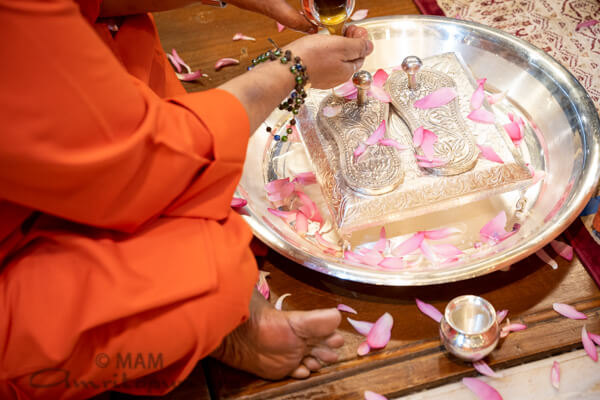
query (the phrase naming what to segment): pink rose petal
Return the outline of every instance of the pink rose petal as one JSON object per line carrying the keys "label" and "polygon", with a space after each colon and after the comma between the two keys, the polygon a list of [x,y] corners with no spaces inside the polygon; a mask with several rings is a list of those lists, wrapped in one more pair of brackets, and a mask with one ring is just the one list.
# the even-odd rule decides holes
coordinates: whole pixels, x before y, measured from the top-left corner
{"label": "pink rose petal", "polygon": [[388,146],[393,147],[400,151],[404,150],[408,148],[407,146],[401,144],[395,140],[393,139],[382,139],[377,143],[384,146]]}
{"label": "pink rose petal", "polygon": [[433,252],[438,256],[445,260],[452,259],[459,255],[464,254],[462,251],[455,246],[451,244],[437,244],[435,245],[430,245]]}
{"label": "pink rose petal", "polygon": [[347,305],[343,304],[338,304],[337,306],[337,310],[351,313],[356,314],[357,314],[357,311],[351,307]]}
{"label": "pink rose petal", "polygon": [[504,337],[508,336],[509,333],[523,330],[527,328],[527,326],[523,324],[515,323],[511,324],[509,324],[501,328],[500,338],[504,338]]}
{"label": "pink rose petal", "polygon": [[301,190],[296,190],[296,194],[302,203],[302,207],[299,207],[299,211],[303,213],[311,220],[316,222],[323,223],[323,219],[318,208],[312,199]]}
{"label": "pink rose petal", "polygon": [[307,216],[303,213],[302,212],[298,212],[296,216],[295,224],[294,227],[295,231],[301,235],[307,233],[308,229],[308,220]]}
{"label": "pink rose petal", "polygon": [[600,346],[600,335],[595,334],[591,333],[588,332],[588,335],[591,340],[597,345]]}
{"label": "pink rose petal", "polygon": [[507,93],[507,91],[503,91],[503,92],[493,94],[486,96],[486,99],[487,101],[490,105],[495,104],[499,102],[504,99]]}
{"label": "pink rose petal", "polygon": [[251,41],[256,41],[256,39],[252,37],[244,35],[245,34],[239,33],[235,33],[232,39],[234,41],[244,40]]}
{"label": "pink rose petal", "polygon": [[420,245],[420,249],[422,253],[426,258],[434,263],[438,261],[435,253],[431,247],[427,242],[423,241]]}
{"label": "pink rose petal", "polygon": [[507,232],[504,228],[506,224],[507,220],[506,212],[503,209],[500,213],[493,218],[481,228],[480,232],[480,236],[483,241],[493,244],[501,241],[513,235],[517,230]]}
{"label": "pink rose petal", "polygon": [[505,130],[515,145],[519,145],[521,141],[523,138],[523,134],[520,125],[516,122],[511,122],[509,123],[503,125],[503,126]]}
{"label": "pink rose petal", "polygon": [[417,164],[419,167],[426,168],[434,168],[445,165],[446,163],[447,162],[442,160],[435,158],[434,159],[430,161],[424,160],[418,161]]}
{"label": "pink rose petal", "polygon": [[259,273],[259,278],[257,283],[256,286],[258,290],[264,298],[268,300],[270,295],[270,289],[268,284],[266,278],[270,273],[269,272],[260,270]]}
{"label": "pink rose petal", "polygon": [[363,356],[369,353],[370,352],[370,348],[368,343],[367,342],[366,340],[359,345],[357,349],[357,353],[359,356]]}
{"label": "pink rose petal", "polygon": [[582,329],[582,333],[581,335],[584,348],[589,357],[595,362],[597,362],[598,358],[597,350],[593,342],[587,333],[585,325],[584,325]]}
{"label": "pink rose petal", "polygon": [[233,197],[230,206],[233,208],[239,208],[243,207],[247,205],[247,200],[241,198],[237,198]]}
{"label": "pink rose petal", "polygon": [[443,239],[453,234],[463,232],[459,229],[455,228],[444,228],[440,229],[426,231],[423,231],[424,237],[431,240],[438,240]]}
{"label": "pink rose petal", "polygon": [[384,259],[377,265],[385,269],[402,269],[406,267],[406,265],[404,261],[401,257],[384,257]]}
{"label": "pink rose petal", "polygon": [[425,236],[422,232],[418,232],[408,239],[397,246],[392,250],[392,254],[396,256],[403,256],[409,254],[418,249],[423,241]]}
{"label": "pink rose petal", "polygon": [[374,75],[373,76],[373,84],[374,86],[382,88],[387,80],[389,76],[386,71],[382,69],[378,69]]}
{"label": "pink rose petal", "polygon": [[486,159],[491,161],[503,164],[504,162],[491,146],[481,145],[477,144],[479,145],[477,145],[480,150],[480,156],[481,156]]}
{"label": "pink rose petal", "polygon": [[272,214],[281,218],[285,220],[285,222],[289,224],[295,221],[297,217],[298,212],[296,211],[286,211],[270,208],[268,208],[268,211]]}
{"label": "pink rose petal", "polygon": [[179,80],[189,82],[194,81],[205,75],[199,70],[194,72],[188,73],[176,73],[176,75]]}
{"label": "pink rose petal", "polygon": [[475,110],[480,109],[483,103],[484,98],[485,98],[484,86],[486,79],[481,79],[483,80],[480,80],[477,88],[472,95],[470,103],[471,110]]}
{"label": "pink rose petal", "polygon": [[346,97],[357,93],[357,89],[354,85],[351,80],[335,88],[334,89],[334,94],[339,97]]}
{"label": "pink rose petal", "polygon": [[356,10],[352,15],[350,19],[353,21],[358,21],[363,19],[367,17],[368,13],[368,9],[358,9],[360,10]]}
{"label": "pink rose petal", "polygon": [[378,241],[376,243],[373,248],[375,250],[381,252],[385,251],[385,250],[387,246],[387,241],[385,227],[380,228],[380,233]]}
{"label": "pink rose petal", "polygon": [[544,262],[548,264],[551,268],[555,270],[558,269],[558,265],[556,261],[549,256],[543,249],[539,249],[535,254]]}
{"label": "pink rose petal", "polygon": [[443,87],[420,99],[414,102],[414,107],[421,109],[427,109],[439,107],[447,104],[456,98],[457,94],[453,88],[447,87]]}
{"label": "pink rose petal", "polygon": [[354,151],[354,153],[353,153],[355,161],[366,151],[367,145],[364,143],[360,143]]}
{"label": "pink rose petal", "polygon": [[558,362],[554,360],[551,370],[551,382],[553,387],[557,390],[559,390],[560,380],[560,366]]}
{"label": "pink rose petal", "polygon": [[597,22],[599,21],[592,19],[591,20],[585,21],[578,24],[577,25],[575,29],[577,31],[581,30],[579,29],[590,27],[595,25],[599,23]]}
{"label": "pink rose petal", "polygon": [[462,383],[470,390],[482,400],[503,400],[501,395],[492,387],[486,383],[476,378],[470,378],[466,377],[462,379]]}
{"label": "pink rose petal", "polygon": [[280,23],[276,21],[277,30],[278,32],[282,32],[286,27]]}
{"label": "pink rose petal", "polygon": [[504,310],[499,311],[495,314],[497,314],[497,323],[500,324],[504,319],[508,313],[508,310],[504,309]]}
{"label": "pink rose petal", "polygon": [[317,182],[316,176],[314,172],[302,172],[304,173],[299,173],[293,178],[292,183],[298,183],[305,186],[307,185],[316,184]]}
{"label": "pink rose petal", "polygon": [[367,336],[374,324],[374,323],[369,322],[365,321],[360,321],[354,320],[350,318],[347,318],[348,321],[358,333],[364,336]]}
{"label": "pink rose petal", "polygon": [[558,240],[554,240],[550,243],[552,247],[556,252],[558,254],[562,257],[568,261],[571,261],[573,258],[573,247],[561,241]]}
{"label": "pink rose petal", "polygon": [[436,308],[432,305],[424,302],[420,300],[417,298],[415,298],[416,304],[420,311],[435,321],[439,323],[443,317],[442,313]]}
{"label": "pink rose petal", "polygon": [[337,115],[341,112],[342,108],[341,104],[336,106],[327,106],[323,108],[323,115],[327,117],[333,117]]}
{"label": "pink rose petal", "polygon": [[483,360],[479,360],[474,362],[473,361],[473,366],[477,371],[483,375],[496,378],[501,378],[504,376],[501,374],[497,373],[491,369],[487,363]]}
{"label": "pink rose petal", "polygon": [[379,252],[375,250],[371,249],[362,249],[354,253],[361,263],[372,266],[377,266],[384,259],[383,255]]}
{"label": "pink rose petal", "polygon": [[[182,72],[182,66],[184,67],[188,65],[183,61],[183,60],[178,54],[176,50],[173,48],[170,56],[168,53],[167,56],[169,59],[173,64],[178,72]],[[192,69],[188,67],[188,73]]]}
{"label": "pink rose petal", "polygon": [[553,303],[553,309],[558,313],[570,319],[579,320],[583,319],[587,319],[586,314],[578,311],[572,306],[567,304],[561,303]]}
{"label": "pink rose petal", "polygon": [[321,234],[319,232],[315,232],[314,236],[317,242],[327,250],[331,252],[335,253],[341,249],[339,247],[323,238]]}
{"label": "pink rose petal", "polygon": [[375,86],[371,86],[371,88],[369,88],[367,92],[368,96],[372,97],[384,103],[389,103],[391,102],[391,98],[389,95],[383,88]]}
{"label": "pink rose petal", "polygon": [[291,296],[291,293],[285,293],[278,298],[274,306],[274,308],[278,310],[282,310],[282,305],[284,300],[289,296]]}
{"label": "pink rose petal", "polygon": [[236,65],[240,63],[239,60],[232,58],[220,58],[215,64],[214,69],[217,71],[221,69],[223,67],[231,65]]}
{"label": "pink rose petal", "polygon": [[367,336],[367,343],[371,349],[377,349],[385,347],[388,343],[391,337],[391,331],[393,324],[393,318],[390,314],[386,312],[376,321],[372,328],[369,332]]}
{"label": "pink rose petal", "polygon": [[270,183],[265,184],[265,189],[267,192],[267,196],[270,201],[283,201],[290,197],[294,193],[295,187],[293,183],[289,181],[289,178],[285,178],[269,182]]}
{"label": "pink rose petal", "polygon": [[364,399],[367,400],[388,400],[386,397],[375,392],[369,391],[365,391],[364,394]]}
{"label": "pink rose petal", "polygon": [[495,122],[495,118],[494,114],[490,112],[483,108],[479,108],[481,109],[474,110],[470,112],[466,117],[475,122],[487,124],[492,124]]}
{"label": "pink rose petal", "polygon": [[423,142],[424,136],[424,128],[420,125],[413,133],[413,145],[416,147],[420,147]]}
{"label": "pink rose petal", "polygon": [[426,129],[423,129],[423,140],[420,146],[424,154],[427,158],[427,161],[433,161],[435,153],[434,148],[434,144],[437,142],[438,138],[436,134]]}
{"label": "pink rose petal", "polygon": [[386,124],[385,120],[382,120],[378,127],[376,129],[367,139],[364,143],[367,145],[373,145],[375,144],[384,137],[386,130]]}

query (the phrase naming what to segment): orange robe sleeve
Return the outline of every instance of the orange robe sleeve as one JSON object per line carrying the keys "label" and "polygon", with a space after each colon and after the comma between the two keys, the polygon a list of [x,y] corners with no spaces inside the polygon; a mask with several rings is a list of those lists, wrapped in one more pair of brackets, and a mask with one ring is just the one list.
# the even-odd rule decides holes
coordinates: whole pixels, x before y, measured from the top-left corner
{"label": "orange robe sleeve", "polygon": [[[146,84],[132,77],[82,16],[76,3],[66,0],[47,1],[4,1],[0,13],[1,52],[3,61],[0,65],[0,105],[3,125],[0,137],[0,198],[75,222],[130,232],[167,209],[170,213],[204,218],[221,219],[229,214],[229,203],[219,196],[232,197],[243,163],[249,132],[248,118],[243,107],[233,95],[218,89],[161,100]],[[136,57],[134,47],[121,57]],[[127,27],[116,35],[128,35]],[[193,196],[183,194],[187,189],[191,189]]]}
{"label": "orange robe sleeve", "polygon": [[[132,16],[118,33],[140,47],[112,47],[88,24],[76,2],[65,0],[0,0],[0,122],[0,215],[12,216],[10,228],[0,228],[0,399],[80,399],[108,390],[157,395],[171,390],[248,315],[249,298],[257,276],[256,264],[248,246],[252,234],[240,216],[230,210],[230,201],[241,174],[250,127],[245,110],[235,97],[222,90],[162,97],[156,88],[166,84],[149,54],[158,54],[159,44],[147,16]],[[156,46],[148,53],[141,50],[143,42]],[[4,246],[3,235],[10,238],[10,246]],[[27,219],[28,210],[38,212]]]}

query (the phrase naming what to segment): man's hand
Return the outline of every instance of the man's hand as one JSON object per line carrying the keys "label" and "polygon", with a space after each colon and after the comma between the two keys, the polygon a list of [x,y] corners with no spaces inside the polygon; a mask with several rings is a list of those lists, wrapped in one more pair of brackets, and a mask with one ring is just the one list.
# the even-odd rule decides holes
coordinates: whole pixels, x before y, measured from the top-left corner
{"label": "man's hand", "polygon": [[[308,21],[306,17],[284,0],[226,0],[227,3],[243,9],[259,13],[269,17],[292,29],[309,33],[317,33],[317,27]],[[299,4],[301,2],[297,0]]]}

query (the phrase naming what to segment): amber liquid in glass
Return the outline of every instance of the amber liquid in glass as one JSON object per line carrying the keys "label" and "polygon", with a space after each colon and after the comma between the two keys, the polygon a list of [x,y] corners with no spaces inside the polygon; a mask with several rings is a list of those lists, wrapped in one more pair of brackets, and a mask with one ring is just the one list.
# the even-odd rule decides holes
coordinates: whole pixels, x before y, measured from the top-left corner
{"label": "amber liquid in glass", "polygon": [[314,0],[314,5],[319,17],[321,24],[326,27],[331,34],[335,34],[342,35],[343,26],[348,17],[346,7],[346,0]]}

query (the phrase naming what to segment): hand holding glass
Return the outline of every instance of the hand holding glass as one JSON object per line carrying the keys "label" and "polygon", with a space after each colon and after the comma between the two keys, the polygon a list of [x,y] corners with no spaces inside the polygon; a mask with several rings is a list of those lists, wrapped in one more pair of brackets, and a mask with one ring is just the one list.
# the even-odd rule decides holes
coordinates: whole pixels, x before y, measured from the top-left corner
{"label": "hand holding glass", "polygon": [[355,2],[354,0],[302,0],[302,4],[304,12],[308,19],[314,24],[325,27],[332,34],[342,35],[345,21],[349,18],[354,8]]}

